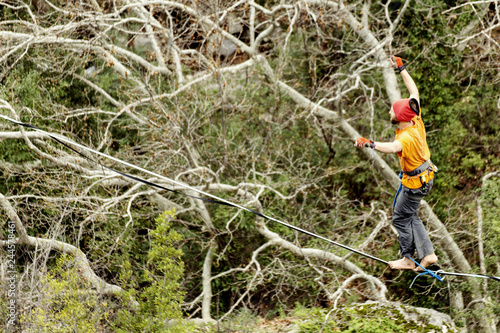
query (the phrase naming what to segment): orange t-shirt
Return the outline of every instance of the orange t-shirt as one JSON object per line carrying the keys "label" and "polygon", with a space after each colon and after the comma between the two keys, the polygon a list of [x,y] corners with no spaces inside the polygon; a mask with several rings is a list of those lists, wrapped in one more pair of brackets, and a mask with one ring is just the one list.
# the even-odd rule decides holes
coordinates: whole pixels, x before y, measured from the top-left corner
{"label": "orange t-shirt", "polygon": [[[421,165],[426,161],[430,159],[431,154],[427,144],[425,126],[420,116],[416,116],[412,118],[414,125],[413,125],[402,130],[396,129],[396,140],[400,142],[402,146],[402,151],[398,152],[401,168],[404,172],[411,172]],[[422,184],[419,176],[409,177],[405,174],[403,174],[402,182],[404,186],[413,189],[421,188]],[[435,177],[432,171],[428,177],[426,174],[426,182]]]}

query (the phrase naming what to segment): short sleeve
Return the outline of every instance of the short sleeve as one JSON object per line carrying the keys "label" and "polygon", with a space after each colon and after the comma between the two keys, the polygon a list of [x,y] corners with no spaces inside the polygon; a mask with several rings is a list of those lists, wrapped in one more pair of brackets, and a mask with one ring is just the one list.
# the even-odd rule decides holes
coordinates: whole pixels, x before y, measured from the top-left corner
{"label": "short sleeve", "polygon": [[402,148],[402,152],[401,152],[400,156],[404,158],[407,157],[406,151],[407,153],[408,151],[408,149],[411,144],[411,138],[407,135],[404,134],[399,137],[395,140],[397,141],[401,144]]}

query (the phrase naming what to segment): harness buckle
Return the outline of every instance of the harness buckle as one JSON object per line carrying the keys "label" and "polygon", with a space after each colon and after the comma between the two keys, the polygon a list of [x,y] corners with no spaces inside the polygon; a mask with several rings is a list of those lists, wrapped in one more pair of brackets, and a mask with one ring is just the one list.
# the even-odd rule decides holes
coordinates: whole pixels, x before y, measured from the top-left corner
{"label": "harness buckle", "polygon": [[424,187],[428,184],[427,183],[425,176],[425,173],[422,173],[420,177],[420,180],[423,187]]}

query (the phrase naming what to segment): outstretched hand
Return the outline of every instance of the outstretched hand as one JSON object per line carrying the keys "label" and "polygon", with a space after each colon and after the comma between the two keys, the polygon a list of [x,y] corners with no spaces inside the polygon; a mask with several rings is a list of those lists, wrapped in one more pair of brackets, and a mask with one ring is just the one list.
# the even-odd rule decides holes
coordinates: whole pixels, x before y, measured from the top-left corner
{"label": "outstretched hand", "polygon": [[375,144],[374,141],[367,139],[363,137],[357,138],[354,144],[355,147],[364,148],[375,148]]}

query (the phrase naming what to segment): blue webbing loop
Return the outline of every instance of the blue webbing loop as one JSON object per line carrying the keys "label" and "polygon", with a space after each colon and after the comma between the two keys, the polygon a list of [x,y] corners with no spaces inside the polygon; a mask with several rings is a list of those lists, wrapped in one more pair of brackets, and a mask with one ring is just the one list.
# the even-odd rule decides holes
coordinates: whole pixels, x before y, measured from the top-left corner
{"label": "blue webbing loop", "polygon": [[435,272],[425,268],[422,266],[416,261],[411,257],[409,257],[416,265],[424,270],[424,272],[417,275],[413,280],[410,286],[410,290],[418,277],[429,274],[430,276],[436,278],[438,281],[443,282],[445,278],[440,276]]}

